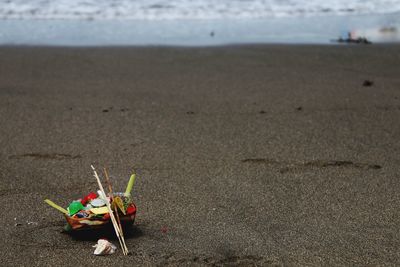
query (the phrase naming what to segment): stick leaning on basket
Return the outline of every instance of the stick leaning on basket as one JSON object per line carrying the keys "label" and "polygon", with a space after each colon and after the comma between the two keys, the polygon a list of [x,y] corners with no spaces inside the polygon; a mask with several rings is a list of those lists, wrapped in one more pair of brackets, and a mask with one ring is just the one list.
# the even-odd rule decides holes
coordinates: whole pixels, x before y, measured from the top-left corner
{"label": "stick leaning on basket", "polygon": [[101,193],[100,196],[105,202],[115,231],[119,241],[122,250],[124,255],[128,255],[129,252],[126,246],[122,231],[122,227],[119,226],[115,217],[112,209],[110,203],[107,198],[99,177],[93,165],[91,165],[91,169],[92,168],[94,173],[94,177],[96,178]]}

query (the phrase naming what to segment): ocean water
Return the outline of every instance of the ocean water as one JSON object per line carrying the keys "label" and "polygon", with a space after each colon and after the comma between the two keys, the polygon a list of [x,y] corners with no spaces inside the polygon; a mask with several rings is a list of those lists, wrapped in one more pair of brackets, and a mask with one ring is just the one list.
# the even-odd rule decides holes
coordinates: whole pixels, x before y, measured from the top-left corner
{"label": "ocean water", "polygon": [[356,36],[366,37],[375,42],[400,42],[400,0],[0,0],[0,45],[113,45],[208,45],[258,43],[310,43],[327,44],[340,36],[346,36],[349,31]]}
{"label": "ocean water", "polygon": [[195,19],[252,19],[305,16],[348,15],[383,14],[400,12],[400,0],[394,0],[0,0],[0,19],[119,19],[156,20]]}

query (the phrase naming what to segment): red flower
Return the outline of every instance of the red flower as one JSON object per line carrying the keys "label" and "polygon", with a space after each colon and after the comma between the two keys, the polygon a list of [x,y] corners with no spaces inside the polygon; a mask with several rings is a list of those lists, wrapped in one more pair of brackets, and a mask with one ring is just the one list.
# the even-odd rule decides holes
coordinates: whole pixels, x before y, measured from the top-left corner
{"label": "red flower", "polygon": [[86,205],[89,201],[97,198],[97,194],[93,192],[90,193],[81,200],[81,203],[84,205]]}
{"label": "red flower", "polygon": [[128,214],[132,214],[136,213],[136,207],[133,205],[131,205],[127,207],[126,213]]}

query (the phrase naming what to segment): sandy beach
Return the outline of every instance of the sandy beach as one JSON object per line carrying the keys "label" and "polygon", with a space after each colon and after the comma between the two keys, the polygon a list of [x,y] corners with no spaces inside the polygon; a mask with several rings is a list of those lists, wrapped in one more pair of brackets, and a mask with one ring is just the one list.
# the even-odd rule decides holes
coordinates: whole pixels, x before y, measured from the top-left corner
{"label": "sandy beach", "polygon": [[[332,46],[261,45],[198,48],[166,47],[55,48],[47,47],[0,47],[0,185],[1,211],[0,244],[2,266],[81,266],[186,265],[397,265],[400,261],[400,196],[400,45]],[[124,257],[120,249],[112,256],[98,257],[93,255],[95,240],[74,238],[61,232],[65,223],[62,214],[46,205],[43,200],[48,198],[65,207],[73,200],[98,189],[89,164],[108,168],[116,190],[123,190],[133,169],[138,174],[133,193],[138,209],[136,225],[126,241],[132,255]]]}

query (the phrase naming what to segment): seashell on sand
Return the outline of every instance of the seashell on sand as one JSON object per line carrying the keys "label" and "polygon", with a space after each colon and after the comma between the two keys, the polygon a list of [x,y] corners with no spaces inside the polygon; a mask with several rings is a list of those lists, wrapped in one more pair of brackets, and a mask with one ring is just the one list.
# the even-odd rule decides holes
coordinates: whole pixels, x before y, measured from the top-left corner
{"label": "seashell on sand", "polygon": [[92,246],[96,248],[94,252],[94,255],[100,255],[98,256],[105,255],[110,255],[114,253],[115,253],[116,247],[116,246],[107,240],[105,239],[99,239],[96,245]]}

